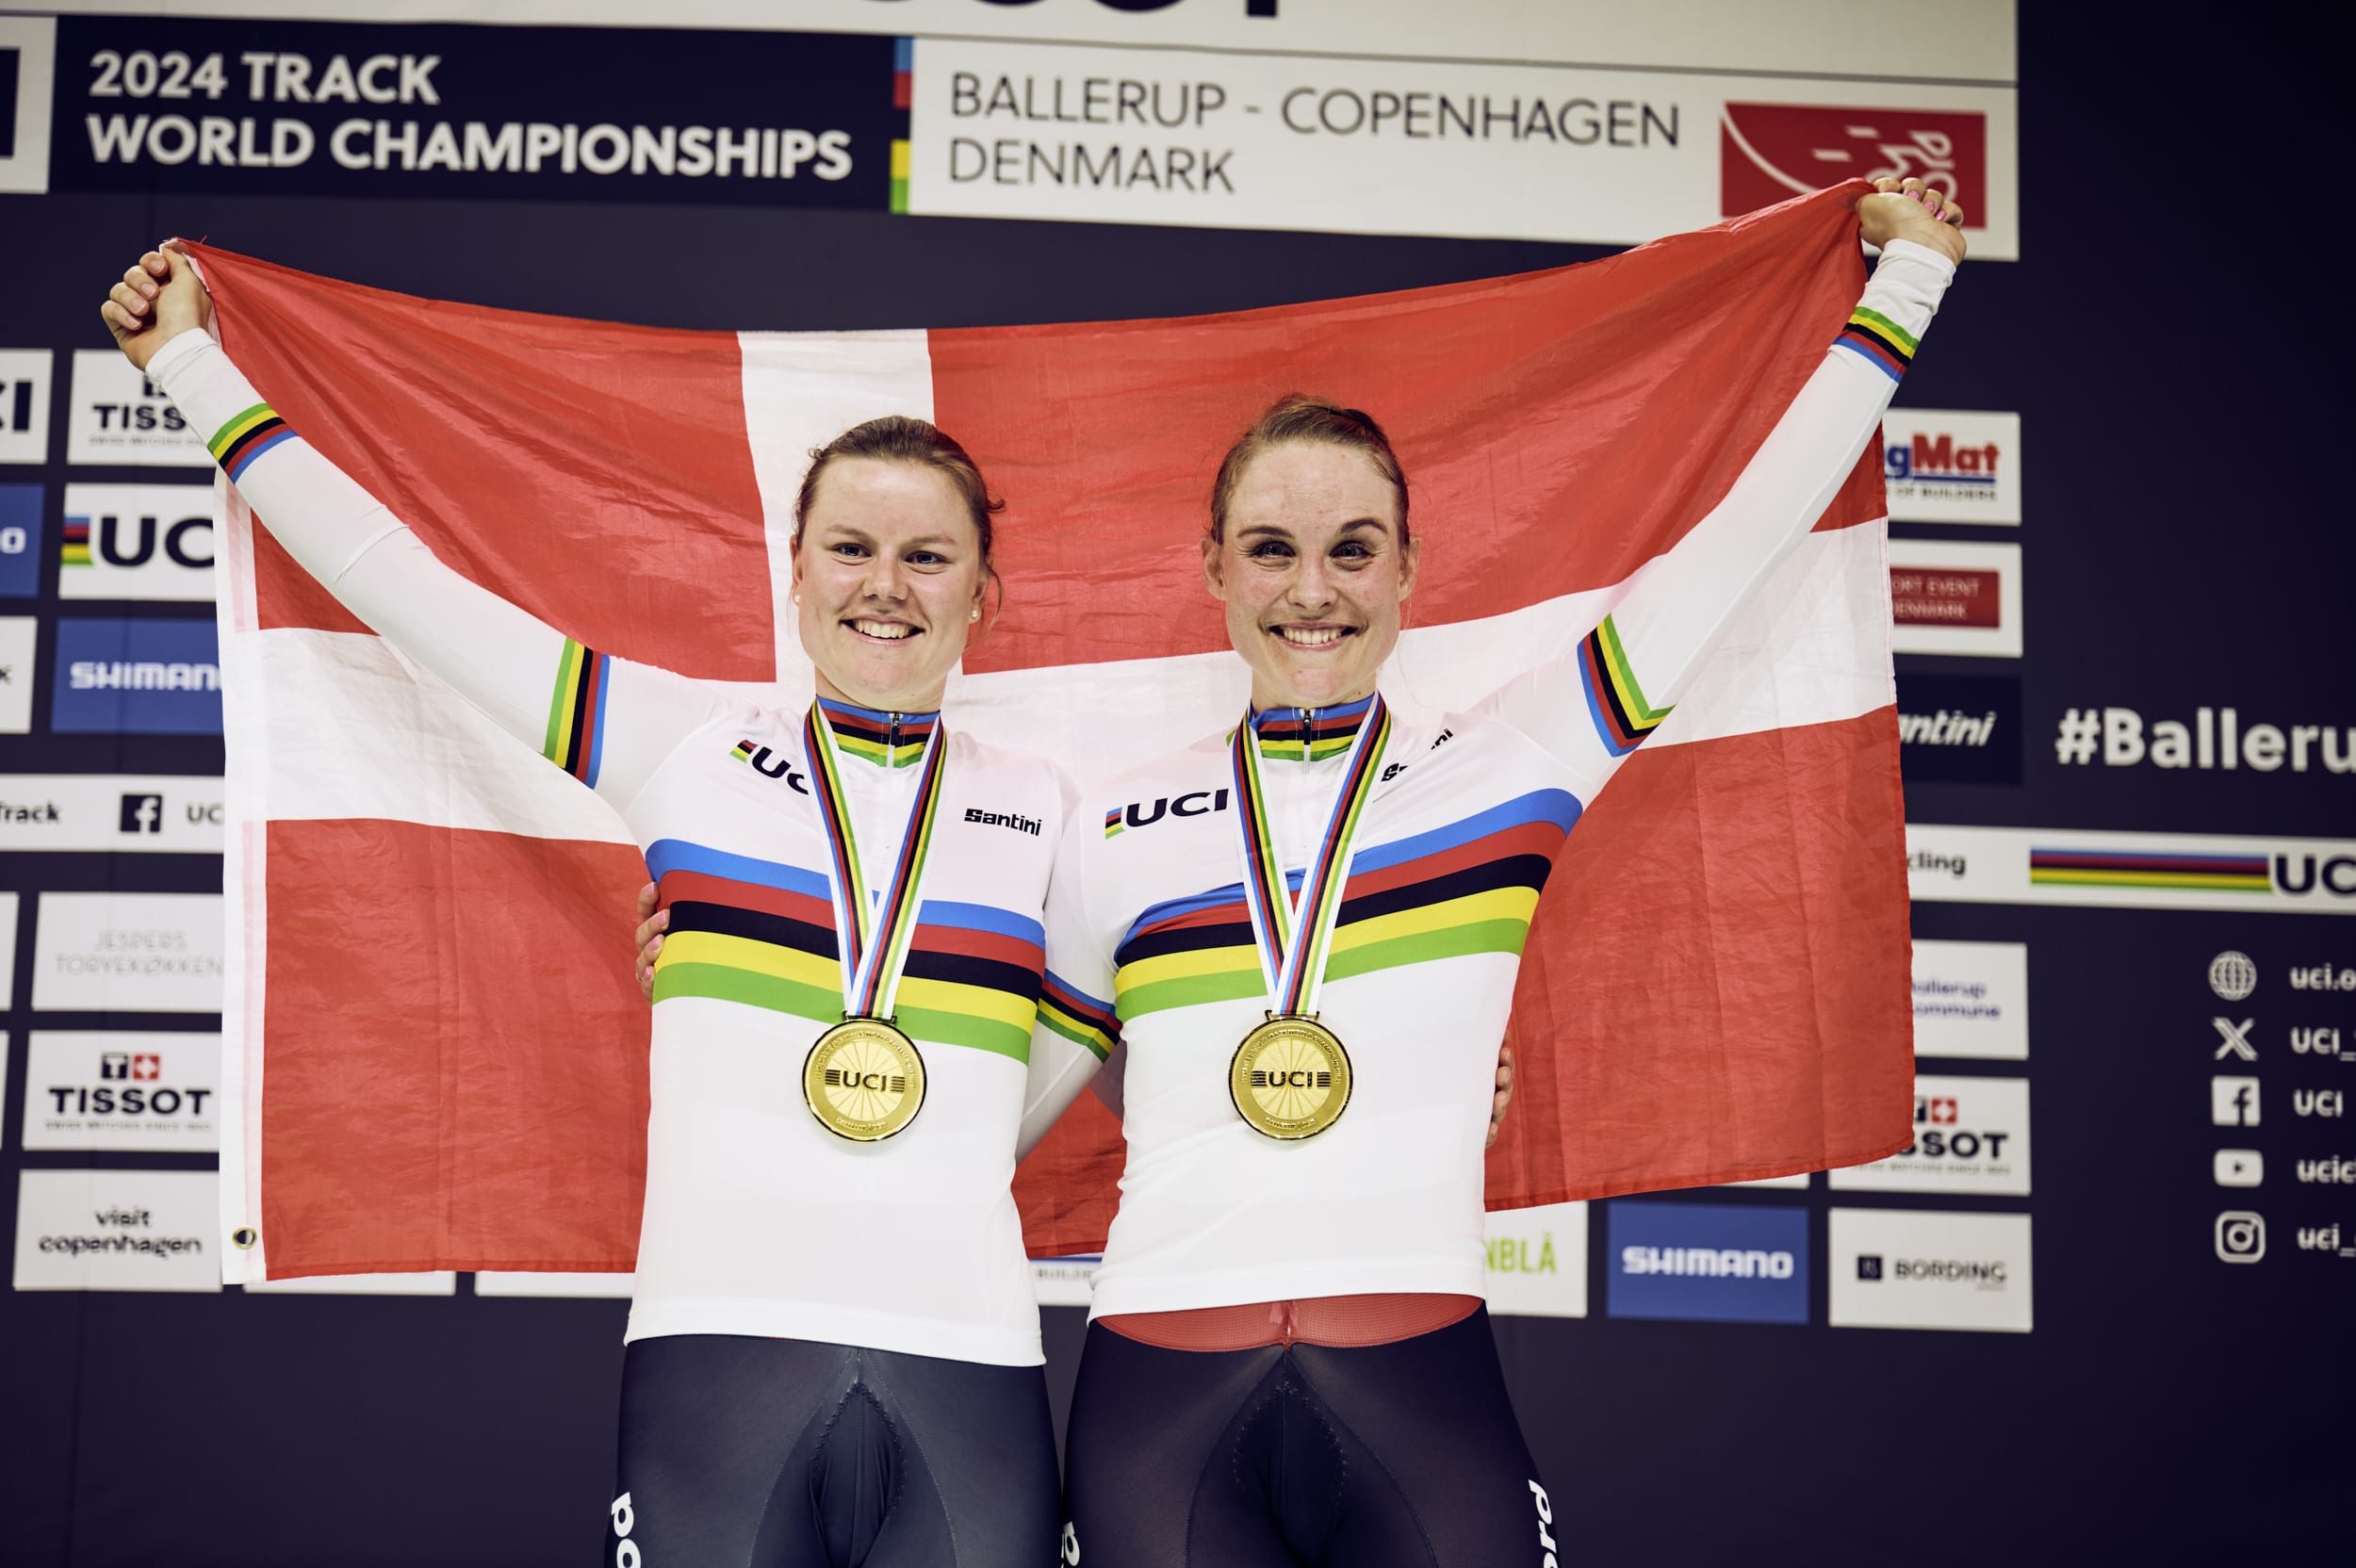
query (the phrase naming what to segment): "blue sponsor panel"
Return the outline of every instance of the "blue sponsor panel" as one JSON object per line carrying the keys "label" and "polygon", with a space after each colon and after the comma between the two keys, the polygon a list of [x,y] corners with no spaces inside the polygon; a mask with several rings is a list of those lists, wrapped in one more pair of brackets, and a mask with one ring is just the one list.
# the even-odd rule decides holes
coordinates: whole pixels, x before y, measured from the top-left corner
{"label": "blue sponsor panel", "polygon": [[1806,1209],[1758,1205],[1615,1201],[1609,1204],[1607,1314],[1612,1317],[1803,1324],[1808,1321],[1808,1222]]}
{"label": "blue sponsor panel", "polygon": [[55,732],[220,734],[222,728],[215,623],[208,620],[94,619],[59,620],[51,727]]}
{"label": "blue sponsor panel", "polygon": [[31,597],[39,591],[43,490],[40,484],[0,483],[0,597]]}

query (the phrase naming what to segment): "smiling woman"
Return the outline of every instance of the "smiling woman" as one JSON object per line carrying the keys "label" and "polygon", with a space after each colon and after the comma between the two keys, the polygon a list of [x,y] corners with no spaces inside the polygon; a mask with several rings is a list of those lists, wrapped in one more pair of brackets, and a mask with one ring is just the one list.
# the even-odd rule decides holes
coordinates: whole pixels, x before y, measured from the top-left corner
{"label": "smiling woman", "polygon": [[124,354],[166,390],[281,544],[369,629],[617,810],[659,881],[670,936],[656,961],[644,1214],[624,1365],[614,1533],[645,1562],[859,1560],[875,1568],[1005,1568],[1046,1560],[1055,1536],[1058,1490],[1036,1310],[1010,1183],[1030,1081],[1031,1030],[1042,982],[1044,884],[1068,802],[1052,763],[974,742],[937,710],[990,583],[992,498],[959,444],[924,421],[893,416],[859,425],[816,453],[797,503],[794,569],[802,641],[816,668],[812,700],[782,708],[588,646],[458,573],[268,405],[207,332],[208,302],[186,256],[157,252],[124,272],[101,312]]}

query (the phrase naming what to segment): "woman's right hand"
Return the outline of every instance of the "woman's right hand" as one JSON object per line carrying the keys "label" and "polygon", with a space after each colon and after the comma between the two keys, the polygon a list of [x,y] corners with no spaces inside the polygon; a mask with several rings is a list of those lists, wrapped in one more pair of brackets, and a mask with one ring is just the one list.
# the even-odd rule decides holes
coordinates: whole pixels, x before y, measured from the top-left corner
{"label": "woman's right hand", "polygon": [[172,338],[192,329],[210,326],[210,300],[186,254],[160,249],[147,253],[114,284],[101,308],[102,320],[129,361],[143,372],[151,360]]}
{"label": "woman's right hand", "polygon": [[653,966],[663,944],[663,932],[667,929],[669,910],[657,910],[658,890],[656,883],[648,882],[639,892],[636,910],[639,921],[634,939],[639,947],[636,973],[642,993],[650,1004],[653,999]]}

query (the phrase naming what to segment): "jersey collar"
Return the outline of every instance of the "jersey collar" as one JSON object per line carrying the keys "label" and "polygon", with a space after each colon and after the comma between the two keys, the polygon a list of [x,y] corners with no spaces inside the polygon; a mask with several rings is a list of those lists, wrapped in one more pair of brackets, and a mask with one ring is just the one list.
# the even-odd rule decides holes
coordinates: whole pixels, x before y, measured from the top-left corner
{"label": "jersey collar", "polygon": [[1320,760],[1341,754],[1350,747],[1363,726],[1373,700],[1372,695],[1353,703],[1316,709],[1282,708],[1256,711],[1252,721],[1262,758],[1278,760]]}
{"label": "jersey collar", "polygon": [[905,767],[919,761],[939,720],[939,712],[889,712],[819,697],[817,703],[841,752],[887,769]]}

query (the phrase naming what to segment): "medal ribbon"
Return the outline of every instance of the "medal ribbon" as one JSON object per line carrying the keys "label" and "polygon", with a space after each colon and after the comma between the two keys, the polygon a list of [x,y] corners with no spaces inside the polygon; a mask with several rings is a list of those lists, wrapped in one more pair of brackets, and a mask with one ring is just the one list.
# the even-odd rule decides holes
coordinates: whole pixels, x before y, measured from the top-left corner
{"label": "medal ribbon", "polygon": [[1252,716],[1249,708],[1231,743],[1231,767],[1242,843],[1245,894],[1265,979],[1279,1016],[1313,1012],[1348,874],[1356,829],[1378,774],[1392,723],[1385,704],[1378,693],[1350,748],[1325,830],[1306,868],[1298,903],[1292,898],[1283,864],[1272,845]]}
{"label": "medal ribbon", "polygon": [[813,792],[830,851],[829,872],[846,1018],[889,1019],[922,903],[918,894],[930,844],[945,760],[945,728],[936,721],[918,774],[916,791],[892,873],[879,902],[871,906],[833,734],[815,701],[805,718],[804,738]]}

